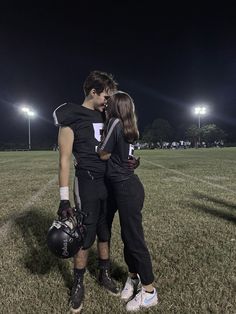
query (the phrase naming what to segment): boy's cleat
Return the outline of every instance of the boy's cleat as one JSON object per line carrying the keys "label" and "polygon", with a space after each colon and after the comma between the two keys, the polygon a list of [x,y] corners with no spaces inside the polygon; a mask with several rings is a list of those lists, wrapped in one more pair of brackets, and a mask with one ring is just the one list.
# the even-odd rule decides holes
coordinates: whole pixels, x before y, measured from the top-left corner
{"label": "boy's cleat", "polygon": [[101,269],[99,273],[98,282],[99,280],[100,285],[104,287],[109,293],[116,296],[120,295],[120,291],[116,284],[113,280],[110,275],[110,273],[108,269]]}
{"label": "boy's cleat", "polygon": [[82,309],[83,305],[84,293],[84,288],[83,281],[80,279],[82,278],[76,278],[73,285],[71,293],[71,297],[70,304],[71,302],[71,307],[70,309],[71,313],[80,313]]}

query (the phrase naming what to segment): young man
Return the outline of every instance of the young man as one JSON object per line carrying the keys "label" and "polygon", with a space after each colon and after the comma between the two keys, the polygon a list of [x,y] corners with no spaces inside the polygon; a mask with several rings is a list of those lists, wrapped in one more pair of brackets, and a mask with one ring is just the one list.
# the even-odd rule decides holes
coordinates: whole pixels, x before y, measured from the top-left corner
{"label": "young man", "polygon": [[84,83],[84,88],[85,98],[82,106],[73,104],[64,104],[57,108],[53,113],[55,124],[60,126],[58,138],[60,160],[59,163],[59,170],[60,202],[58,213],[59,217],[68,217],[74,214],[69,199],[69,178],[71,159],[73,153],[76,162],[75,171],[74,192],[76,209],[77,207],[87,214],[84,219],[87,231],[83,247],[74,257],[74,281],[71,296],[71,309],[72,313],[78,313],[81,311],[84,294],[83,278],[87,264],[88,254],[88,250],[93,244],[97,235],[98,243],[99,265],[99,283],[111,293],[115,295],[119,295],[119,290],[110,276],[109,245],[110,234],[106,220],[106,206],[107,190],[104,182],[104,178],[106,163],[100,159],[96,152],[98,144],[101,140],[104,118],[103,113],[107,100],[117,88],[117,83],[114,81],[112,76],[104,72],[94,71],[89,74]]}

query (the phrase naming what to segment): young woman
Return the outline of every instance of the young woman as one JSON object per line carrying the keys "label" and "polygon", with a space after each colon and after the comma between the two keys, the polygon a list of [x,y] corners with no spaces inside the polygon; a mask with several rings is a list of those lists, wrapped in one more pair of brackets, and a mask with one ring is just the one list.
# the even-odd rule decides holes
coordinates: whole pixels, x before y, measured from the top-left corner
{"label": "young woman", "polygon": [[[128,301],[126,307],[127,311],[136,311],[142,307],[146,308],[158,304],[157,291],[153,286],[154,276],[152,270],[152,265],[149,252],[145,243],[142,222],[142,216],[141,212],[144,200],[144,188],[137,175],[135,175],[133,170],[126,167],[127,160],[133,158],[134,148],[133,143],[138,139],[139,135],[136,119],[134,103],[131,97],[126,93],[118,91],[109,98],[106,110],[107,124],[105,132],[105,137],[98,149],[101,160],[105,160],[109,159],[107,163],[107,170],[106,174],[113,191],[119,214],[122,240],[124,244],[124,258],[129,270],[129,275],[121,294],[122,299]],[[142,285],[140,290],[138,287],[140,286],[140,280]]]}

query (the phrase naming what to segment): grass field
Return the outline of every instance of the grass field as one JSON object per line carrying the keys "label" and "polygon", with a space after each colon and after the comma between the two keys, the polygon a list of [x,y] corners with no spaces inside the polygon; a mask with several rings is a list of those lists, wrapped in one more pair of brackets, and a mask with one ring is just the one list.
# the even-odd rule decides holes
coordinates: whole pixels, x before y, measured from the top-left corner
{"label": "grass field", "polygon": [[[187,313],[236,313],[236,148],[226,148],[222,149],[208,149],[135,151],[141,158],[141,165],[136,171],[145,186],[146,196],[143,212],[143,222],[146,239],[152,258],[160,302],[158,306],[145,312],[150,313]],[[0,221],[0,313],[15,313],[19,314],[34,313],[67,313],[70,289],[72,282],[72,260],[59,260],[49,252],[45,243],[46,232],[55,216],[59,201],[57,176],[58,152],[0,152],[1,186],[0,202],[1,206]],[[125,313],[124,305],[118,298],[108,295],[96,282],[97,265],[95,244],[90,253],[88,270],[85,275],[86,295],[83,313]],[[112,247],[113,274],[121,288],[126,276],[126,268],[122,254],[122,244],[119,231],[119,223],[116,216],[113,230]]]}

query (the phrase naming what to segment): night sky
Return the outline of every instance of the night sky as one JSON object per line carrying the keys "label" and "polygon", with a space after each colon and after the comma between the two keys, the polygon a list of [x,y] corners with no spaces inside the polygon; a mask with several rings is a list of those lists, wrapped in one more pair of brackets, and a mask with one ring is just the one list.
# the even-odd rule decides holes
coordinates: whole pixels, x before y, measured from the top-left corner
{"label": "night sky", "polygon": [[215,123],[229,134],[230,141],[236,139],[236,8],[226,3],[218,5],[206,1],[201,7],[197,2],[173,6],[169,0],[164,7],[157,4],[156,8],[147,1],[119,1],[101,2],[97,1],[80,4],[75,7],[58,4],[51,6],[17,6],[1,7],[0,32],[0,89],[1,143],[27,143],[27,122],[25,117],[19,113],[18,107],[22,103],[30,104],[39,115],[31,122],[32,147],[44,143],[52,144],[56,142],[57,130],[53,124],[52,113],[55,108],[66,101],[81,103],[83,99],[82,83],[91,70],[100,70],[112,73],[119,84],[119,88],[130,93],[135,102],[141,132],[147,124],[158,118],[167,119],[173,127],[197,123],[197,119],[192,113],[193,106],[200,103],[208,106],[209,114],[202,119],[202,123]]}

